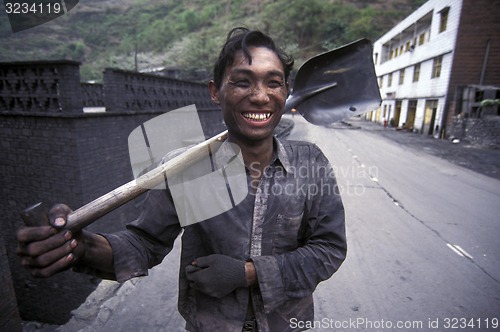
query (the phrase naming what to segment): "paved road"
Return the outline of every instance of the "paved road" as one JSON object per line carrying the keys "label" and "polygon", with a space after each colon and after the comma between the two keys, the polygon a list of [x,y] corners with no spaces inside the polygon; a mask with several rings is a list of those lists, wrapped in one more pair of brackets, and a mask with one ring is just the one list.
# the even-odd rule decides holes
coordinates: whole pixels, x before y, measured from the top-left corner
{"label": "paved road", "polygon": [[483,330],[487,323],[495,323],[492,319],[500,319],[500,186],[500,181],[479,174],[423,152],[396,143],[376,133],[365,130],[314,128],[296,117],[296,125],[290,139],[305,139],[316,143],[321,147],[335,168],[346,208],[349,253],[346,262],[333,278],[319,285],[316,295],[318,324],[322,327],[330,327],[334,324],[345,326],[338,331],[386,330],[402,323],[416,330],[430,330],[433,326],[445,331],[447,323],[462,325],[464,318],[478,329],[480,323]]}
{"label": "paved road", "polygon": [[[500,181],[479,174],[413,148],[401,144],[369,130],[337,129],[314,127],[295,116],[295,128],[289,138],[312,141],[321,147],[335,168],[346,209],[349,249],[348,258],[337,274],[319,285],[315,294],[317,323],[312,331],[326,331],[336,327],[337,331],[391,331],[401,324],[409,331],[449,330],[467,323],[470,331],[481,331],[499,321],[500,313]],[[111,282],[104,282],[82,307],[76,312],[73,320],[57,331],[182,331],[182,320],[176,310],[178,247],[161,265],[151,271],[151,276],[128,282],[120,287]]]}

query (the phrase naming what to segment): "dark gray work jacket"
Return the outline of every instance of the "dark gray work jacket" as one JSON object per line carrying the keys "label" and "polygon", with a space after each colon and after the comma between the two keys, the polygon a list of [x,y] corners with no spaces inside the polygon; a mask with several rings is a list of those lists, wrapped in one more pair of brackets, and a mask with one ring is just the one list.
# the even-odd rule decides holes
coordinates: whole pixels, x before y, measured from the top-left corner
{"label": "dark gray work jacket", "polygon": [[[134,277],[147,275],[148,269],[160,263],[170,251],[176,238],[183,229],[178,306],[180,313],[186,320],[186,328],[190,331],[241,331],[247,314],[248,304],[252,304],[259,331],[293,331],[298,324],[291,324],[290,320],[307,322],[314,319],[312,294],[318,283],[331,277],[345,259],[346,247],[344,209],[332,168],[323,153],[314,144],[303,142],[274,140],[274,157],[262,176],[255,191],[251,188],[241,202],[234,202],[235,206],[220,214],[184,227],[180,226],[179,219],[170,190],[150,190],[144,203],[143,211],[138,219],[127,226],[127,231],[105,235],[113,248],[116,279],[121,282]],[[212,254],[223,254],[242,260],[252,260],[256,267],[258,286],[250,288],[239,288],[221,299],[213,298],[192,288],[185,274],[185,267],[198,257],[206,256]],[[224,144],[216,154],[216,161],[223,164],[236,153],[231,149],[224,149]],[[200,186],[198,193],[202,197],[214,196],[213,191],[209,186]],[[250,185],[248,168],[247,179]]]}

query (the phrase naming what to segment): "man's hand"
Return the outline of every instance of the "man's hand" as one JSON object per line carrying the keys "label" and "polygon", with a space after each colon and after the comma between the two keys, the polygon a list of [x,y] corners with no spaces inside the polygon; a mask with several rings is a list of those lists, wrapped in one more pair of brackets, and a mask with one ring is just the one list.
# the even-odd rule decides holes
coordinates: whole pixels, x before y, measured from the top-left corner
{"label": "man's hand", "polygon": [[229,294],[237,288],[244,287],[248,287],[247,278],[245,272],[245,261],[238,260],[228,256],[218,254],[214,254],[204,257],[198,258],[190,265],[185,268],[187,279],[194,283],[195,288],[212,297],[221,298]]}
{"label": "man's hand", "polygon": [[67,269],[74,265],[85,253],[85,245],[81,231],[75,234],[68,230],[60,230],[66,223],[67,215],[72,212],[70,208],[62,204],[58,204],[49,211],[49,219],[50,225],[34,227],[21,227],[17,232],[18,246],[16,252],[21,258],[21,262],[34,277],[48,277]]}

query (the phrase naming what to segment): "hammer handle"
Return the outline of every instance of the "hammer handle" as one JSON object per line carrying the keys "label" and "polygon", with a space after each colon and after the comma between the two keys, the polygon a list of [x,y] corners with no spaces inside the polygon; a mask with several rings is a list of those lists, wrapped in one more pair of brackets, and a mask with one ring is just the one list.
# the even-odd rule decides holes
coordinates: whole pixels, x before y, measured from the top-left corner
{"label": "hammer handle", "polygon": [[[69,214],[65,228],[76,232],[91,224],[94,221],[133,199],[152,188],[156,187],[160,184],[165,181],[167,177],[195,163],[208,155],[212,144],[223,141],[227,138],[227,130],[207,140],[196,145],[179,155],[139,177],[90,202]],[[34,219],[38,220],[40,216],[41,207],[35,208],[33,212],[29,212],[37,205],[42,203],[39,203],[25,210],[21,214],[23,219],[27,225],[35,226],[40,225],[33,222]],[[45,219],[47,225],[48,223],[47,214],[45,212]]]}

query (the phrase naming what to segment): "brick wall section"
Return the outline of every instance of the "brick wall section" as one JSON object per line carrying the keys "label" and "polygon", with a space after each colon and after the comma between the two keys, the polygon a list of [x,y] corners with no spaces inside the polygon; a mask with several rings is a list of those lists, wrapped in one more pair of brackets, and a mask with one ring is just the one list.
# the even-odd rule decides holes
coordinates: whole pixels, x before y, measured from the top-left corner
{"label": "brick wall section", "polygon": [[500,21],[497,13],[500,13],[500,2],[492,0],[464,0],[462,10],[456,47],[454,51],[453,67],[449,85],[449,91],[447,105],[449,105],[447,117],[447,127],[450,128],[453,121],[453,117],[456,116],[456,91],[458,86],[463,85],[480,84],[480,78],[488,40],[490,41],[490,47],[483,85],[489,85],[496,86],[500,85]]}
{"label": "brick wall section", "polygon": [[30,112],[39,113],[56,112],[75,113],[81,112],[82,98],[80,82],[79,63],[72,61],[55,61],[51,62],[43,61],[23,63],[16,62],[10,63],[0,63],[0,112],[7,110],[22,112]]}
{"label": "brick wall section", "polygon": [[[19,310],[23,319],[46,321],[52,323],[61,323],[69,318],[69,310],[76,307],[96,286],[87,276],[64,273],[53,278],[43,280],[31,278],[21,266],[19,260],[15,254],[15,230],[22,225],[18,212],[36,202],[42,201],[50,205],[56,202],[67,202],[72,206],[78,206],[82,201],[81,186],[79,182],[80,174],[78,167],[77,142],[74,133],[74,122],[64,118],[54,117],[7,115],[2,113],[0,123],[1,155],[0,163],[1,181],[0,209],[4,212],[2,221],[2,233],[8,253]],[[60,304],[64,303],[63,310]]]}
{"label": "brick wall section", "polygon": [[[58,202],[64,202],[75,209],[131,180],[132,175],[128,153],[128,136],[133,129],[158,114],[153,112],[129,113],[112,113],[48,116],[31,116],[11,114],[0,114],[0,132],[1,150],[0,171],[2,178],[0,185],[0,210],[5,212],[1,222],[15,287],[19,309],[23,319],[36,320],[52,323],[63,323],[70,318],[70,310],[76,308],[95,287],[96,279],[70,272],[45,280],[32,279],[21,266],[18,257],[14,254],[16,245],[14,235],[16,230],[22,224],[18,214],[22,209],[42,200],[48,206]],[[137,198],[102,218],[88,228],[100,232],[110,232],[122,229],[126,223],[137,217],[139,204],[142,198]],[[211,113],[221,114],[214,110],[200,112],[202,121],[208,127],[207,132],[218,132],[216,125],[221,128],[222,121],[215,121]],[[63,309],[59,303],[65,303]]]}
{"label": "brick wall section", "polygon": [[21,320],[18,311],[17,304],[12,281],[9,262],[5,245],[2,237],[0,237],[0,286],[0,298],[2,299],[0,302],[0,331],[21,332]]}
{"label": "brick wall section", "polygon": [[[22,223],[18,212],[41,200],[48,206],[58,202],[65,202],[73,208],[77,208],[131,180],[132,176],[128,153],[128,136],[133,129],[151,118],[182,105],[196,104],[206,137],[215,135],[224,129],[221,112],[211,105],[205,85],[184,83],[170,79],[160,81],[150,75],[145,78],[148,84],[136,82],[139,78],[129,73],[116,73],[116,88],[112,106],[105,113],[82,113],[83,106],[100,106],[98,102],[88,103],[87,99],[99,100],[99,87],[93,86],[88,98],[83,96],[83,89],[80,84],[77,63],[63,61],[54,63],[10,64],[0,66],[2,84],[0,88],[0,165],[0,209],[3,213],[1,237],[5,246],[20,315],[24,320],[34,320],[56,324],[65,323],[71,316],[71,310],[79,306],[96,286],[98,279],[89,276],[68,272],[46,279],[33,279],[21,266],[15,251],[16,246],[15,233]],[[109,232],[118,230],[138,215],[139,197],[102,218],[88,228],[94,231]],[[165,104],[165,99],[144,104],[153,94],[169,92],[161,87],[161,82],[172,81],[180,86],[173,98],[177,98],[178,104]],[[126,99],[120,88],[130,75],[135,83],[128,83],[128,89],[138,89],[134,99]],[[116,107],[124,100],[130,101],[125,108]],[[46,100],[41,104],[34,101]]]}
{"label": "brick wall section", "polygon": [[208,92],[207,85],[183,81],[150,74],[143,74],[129,71],[113,69],[106,69],[104,73],[104,92],[106,109],[111,112],[120,111],[163,111],[172,110],[195,103],[198,110],[210,109],[213,108]]}
{"label": "brick wall section", "polygon": [[104,102],[103,85],[95,83],[81,83],[82,93],[82,102],[84,107],[104,107]]}

